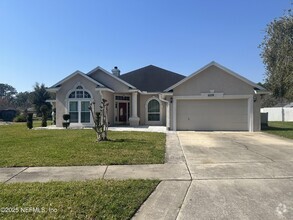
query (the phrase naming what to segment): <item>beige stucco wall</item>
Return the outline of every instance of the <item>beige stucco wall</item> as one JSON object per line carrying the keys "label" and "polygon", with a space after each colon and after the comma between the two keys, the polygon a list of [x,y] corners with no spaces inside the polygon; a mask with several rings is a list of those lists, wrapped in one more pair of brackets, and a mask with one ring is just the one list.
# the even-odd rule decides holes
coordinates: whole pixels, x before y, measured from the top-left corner
{"label": "beige stucco wall", "polygon": [[75,89],[75,88],[78,82],[79,83],[83,86],[85,90],[87,90],[92,94],[92,98],[95,102],[95,109],[99,109],[99,107],[101,100],[100,95],[95,91],[96,85],[92,82],[84,77],[80,75],[76,75],[70,79],[62,84],[61,88],[56,92],[56,126],[58,127],[62,127],[63,118],[63,114],[64,114],[68,113],[67,104],[67,97],[68,95],[70,90]]}
{"label": "beige stucco wall", "polygon": [[152,122],[151,124],[147,122],[146,108],[146,104],[149,99],[153,97],[159,99],[159,95],[144,95],[140,94],[139,97],[140,104],[139,105],[139,110],[140,124],[143,125],[161,125],[165,126],[166,124],[166,104],[162,101],[159,100],[159,104],[160,103],[162,107],[161,108],[161,115],[162,121],[157,123]]}
{"label": "beige stucco wall", "polygon": [[202,72],[186,81],[182,84],[175,88],[173,93],[175,97],[176,96],[199,95],[202,93],[209,93],[211,89],[216,93],[224,93],[224,95],[242,95],[253,94],[253,89],[251,86],[237,78],[214,66],[211,66]]}
{"label": "beige stucco wall", "polygon": [[[222,93],[225,95],[254,95],[254,88],[250,85],[237,78],[233,76],[221,69],[215,66],[212,66],[193,77],[183,83],[177,87],[173,91],[173,96],[199,96],[203,93],[209,93],[211,89],[216,93]],[[260,98],[261,97],[257,96],[257,101],[253,103],[253,116],[254,120],[253,123],[254,131],[260,131]],[[171,116],[171,129],[173,129],[173,104],[171,104],[170,114]],[[247,110],[247,107],[243,107],[245,111]],[[213,100],[212,98],[209,100]],[[177,109],[178,112],[178,106]]]}
{"label": "beige stucco wall", "polygon": [[112,92],[104,91],[102,92],[103,98],[107,100],[109,104],[108,109],[108,121],[110,124],[110,126],[113,126],[114,124],[114,96]]}
{"label": "beige stucco wall", "polygon": [[114,78],[108,74],[103,72],[104,71],[98,70],[97,71],[92,73],[91,76],[93,78],[104,85],[113,90],[116,92],[128,92],[129,88],[128,86],[118,80]]}

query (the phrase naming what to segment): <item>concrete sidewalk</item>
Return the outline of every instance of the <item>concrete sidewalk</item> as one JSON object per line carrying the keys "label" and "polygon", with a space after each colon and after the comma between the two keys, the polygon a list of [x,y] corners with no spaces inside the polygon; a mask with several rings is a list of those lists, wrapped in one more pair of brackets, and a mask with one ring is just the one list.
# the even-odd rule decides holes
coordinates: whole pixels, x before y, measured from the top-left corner
{"label": "concrete sidewalk", "polygon": [[191,179],[185,164],[152,164],[148,165],[134,165],[100,166],[91,166],[57,167],[30,167],[8,168],[0,168],[0,181],[5,183],[22,182],[37,182],[60,181],[80,181],[96,179],[147,179],[170,180],[189,180]]}
{"label": "concrete sidewalk", "polygon": [[177,136],[175,132],[168,132],[166,138],[166,147],[165,164],[130,165],[93,166],[78,166],[56,167],[24,167],[0,168],[0,182],[8,183],[19,182],[37,182],[60,181],[81,181],[95,179],[147,179],[170,180],[190,180],[191,177],[188,171],[181,147]]}

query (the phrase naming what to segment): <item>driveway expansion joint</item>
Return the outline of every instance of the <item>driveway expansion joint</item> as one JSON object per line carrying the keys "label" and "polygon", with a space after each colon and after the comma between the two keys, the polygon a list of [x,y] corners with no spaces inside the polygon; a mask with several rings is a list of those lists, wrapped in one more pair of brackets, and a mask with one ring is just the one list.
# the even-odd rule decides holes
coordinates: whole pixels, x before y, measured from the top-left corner
{"label": "driveway expansion joint", "polygon": [[177,137],[179,142],[180,148],[182,151],[184,158],[184,162],[188,171],[191,181],[193,179],[189,166],[187,162],[187,160],[184,150],[182,146],[181,141],[177,134],[177,133],[176,131],[176,135]]}
{"label": "driveway expansion joint", "polygon": [[182,205],[185,203],[187,195],[188,195],[191,185],[193,180],[191,178],[191,180],[184,196],[184,197],[183,201],[180,207],[179,208],[177,215],[175,219],[177,220],[180,212],[182,208]]}

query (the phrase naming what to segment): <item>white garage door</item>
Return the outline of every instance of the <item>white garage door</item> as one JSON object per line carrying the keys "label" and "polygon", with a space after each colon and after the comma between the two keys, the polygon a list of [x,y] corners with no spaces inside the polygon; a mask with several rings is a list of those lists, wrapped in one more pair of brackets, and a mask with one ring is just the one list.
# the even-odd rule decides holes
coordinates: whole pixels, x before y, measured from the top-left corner
{"label": "white garage door", "polygon": [[177,130],[207,130],[232,131],[236,130],[243,131],[248,131],[248,114],[247,99],[222,99],[220,100],[177,100],[177,115],[176,113]]}

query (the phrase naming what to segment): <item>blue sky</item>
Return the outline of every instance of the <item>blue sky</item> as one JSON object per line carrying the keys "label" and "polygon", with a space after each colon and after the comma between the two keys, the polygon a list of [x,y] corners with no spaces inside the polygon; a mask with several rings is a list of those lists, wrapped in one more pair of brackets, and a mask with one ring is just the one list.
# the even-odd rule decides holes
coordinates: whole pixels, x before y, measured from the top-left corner
{"label": "blue sky", "polygon": [[291,7],[291,0],[247,0],[243,1],[225,0],[93,0],[0,0],[0,83],[6,83],[15,87],[19,91],[31,91],[35,82],[43,83],[47,86],[51,86],[76,70],[87,72],[99,65],[109,71],[116,65],[124,73],[151,64],[185,75],[189,75],[206,64],[214,60],[255,82],[263,81],[265,71],[258,47],[263,38],[266,25],[275,18],[282,16],[285,10]]}

